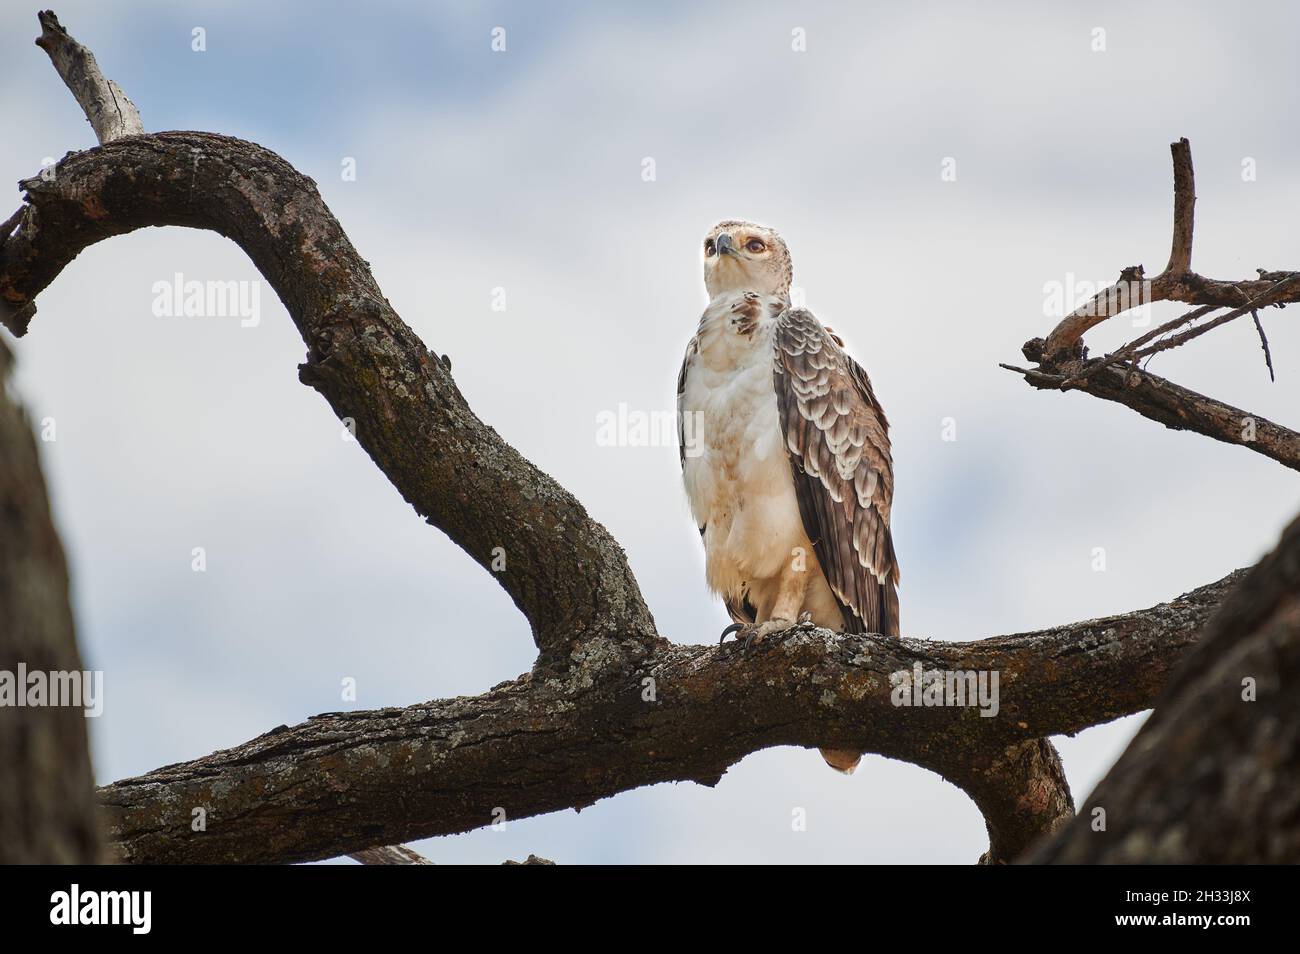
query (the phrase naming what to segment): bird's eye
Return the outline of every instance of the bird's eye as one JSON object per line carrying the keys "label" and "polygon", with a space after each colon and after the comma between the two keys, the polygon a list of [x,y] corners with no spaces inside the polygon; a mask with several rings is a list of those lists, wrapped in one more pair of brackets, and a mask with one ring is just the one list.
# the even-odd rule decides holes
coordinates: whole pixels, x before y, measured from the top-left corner
{"label": "bird's eye", "polygon": [[760,253],[766,250],[766,246],[763,241],[757,238],[751,238],[746,244],[746,249],[753,253]]}
{"label": "bird's eye", "polygon": [[704,249],[706,256],[712,256],[716,250],[714,241],[710,239],[705,242]]}

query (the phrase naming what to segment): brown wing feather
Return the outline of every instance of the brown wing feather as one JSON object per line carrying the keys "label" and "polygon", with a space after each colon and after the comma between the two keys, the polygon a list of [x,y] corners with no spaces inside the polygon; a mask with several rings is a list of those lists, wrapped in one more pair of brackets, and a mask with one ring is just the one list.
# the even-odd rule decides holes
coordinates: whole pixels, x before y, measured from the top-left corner
{"label": "brown wing feather", "polygon": [[889,528],[893,481],[887,420],[872,391],[867,375],[844,351],[837,339],[806,310],[792,308],[779,316],[775,334],[774,386],[804,528],[814,546],[820,565],[843,611],[846,631],[899,634],[897,584],[900,577]]}
{"label": "brown wing feather", "polygon": [[687,369],[690,359],[698,351],[698,337],[692,337],[687,347],[679,372],[677,380],[677,422],[679,446],[679,460],[684,470],[686,451],[684,427],[684,417],[681,406],[684,397]]}

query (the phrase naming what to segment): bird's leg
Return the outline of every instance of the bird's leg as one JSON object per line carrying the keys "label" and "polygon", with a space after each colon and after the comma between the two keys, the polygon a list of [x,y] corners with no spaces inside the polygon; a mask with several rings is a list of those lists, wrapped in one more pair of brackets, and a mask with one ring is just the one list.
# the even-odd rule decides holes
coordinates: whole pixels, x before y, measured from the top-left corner
{"label": "bird's leg", "polygon": [[760,632],[755,635],[759,639],[771,632],[789,628],[800,618],[807,593],[810,575],[806,560],[806,553],[802,548],[798,548],[786,564],[781,575],[776,599],[768,615],[768,620],[759,627]]}
{"label": "bird's leg", "polygon": [[802,551],[797,551],[795,556],[784,568],[780,578],[776,599],[763,622],[747,625],[734,623],[723,632],[722,639],[734,632],[738,639],[742,639],[746,650],[770,634],[788,629],[795,625],[796,620],[802,623],[808,614],[802,612],[810,575]]}

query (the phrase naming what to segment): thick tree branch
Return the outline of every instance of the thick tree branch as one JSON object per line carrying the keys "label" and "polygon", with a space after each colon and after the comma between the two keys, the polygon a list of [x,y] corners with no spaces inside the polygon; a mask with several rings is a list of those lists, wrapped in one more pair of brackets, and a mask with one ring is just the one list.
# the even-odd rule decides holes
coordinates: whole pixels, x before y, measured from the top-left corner
{"label": "thick tree branch", "polygon": [[51,695],[44,695],[42,705],[17,705],[16,692],[26,697],[29,686],[22,674],[81,673],[83,668],[76,645],[65,557],[51,518],[35,440],[26,414],[10,395],[11,353],[0,339],[0,678],[8,683],[0,691],[0,801],[0,863],[93,863],[101,858],[101,841],[96,822],[93,782],[87,742],[87,717],[75,698],[66,705],[51,705]]}
{"label": "thick tree branch", "polygon": [[143,134],[145,130],[138,110],[117,84],[104,76],[93,54],[69,35],[52,11],[42,11],[37,15],[43,32],[36,42],[49,56],[55,68],[81,107],[101,144],[126,136]]}
{"label": "thick tree branch", "polygon": [[[135,862],[299,862],[480,827],[495,821],[494,810],[511,820],[589,804],[618,792],[668,780],[715,784],[728,767],[751,752],[774,745],[853,747],[923,765],[968,790],[982,809],[995,813],[1005,801],[997,769],[1022,769],[1007,749],[1051,734],[1068,733],[1147,708],[1211,611],[1237,579],[1237,573],[1170,602],[1143,611],[1036,632],[961,644],[851,636],[801,628],[745,654],[737,647],[663,646],[622,675],[590,683],[581,676],[526,675],[477,697],[449,699],[401,709],[326,714],[212,755],[105,786],[100,791],[112,834],[124,859]],[[894,706],[890,676],[920,664],[925,669],[999,672],[1000,706],[997,717],[981,717],[975,708]],[[1007,860],[1029,836],[1014,813],[990,820],[996,860]],[[1059,793],[1039,786],[1018,809],[1019,817],[1062,819]],[[189,820],[193,807],[207,808],[208,831],[192,833]],[[1041,751],[1020,751],[1018,762],[1051,759]]]}
{"label": "thick tree branch", "polygon": [[981,864],[1006,863],[1020,857],[1030,846],[1057,831],[1075,818],[1075,807],[1059,754],[1048,739],[1038,738],[1012,744],[1000,753],[976,753],[960,767],[965,777],[950,776],[950,780],[970,794],[985,819],[991,847],[980,859]]}
{"label": "thick tree branch", "polygon": [[325,397],[341,420],[353,423],[357,440],[410,504],[474,558],[493,573],[531,622],[543,666],[588,662],[603,655],[634,658],[656,643],[654,625],[620,547],[573,497],[475,417],[457,388],[446,362],[428,349],[394,311],[313,184],[280,157],[252,143],[208,133],[172,132],[123,139],[63,158],[53,173],[21,182],[28,203],[16,232],[0,248],[0,303],[8,304],[7,325],[18,336],[26,332],[36,297],[76,255],[93,243],[147,226],[174,225],[213,230],[238,242],[280,296],[309,349],[299,377]]}
{"label": "thick tree branch", "polygon": [[1300,860],[1300,684],[1300,521],[1290,524],[1276,549],[1256,566],[1226,599],[1159,697],[1153,714],[1088,801],[1085,810],[1055,838],[1044,843],[1029,860],[1070,863],[1295,863]]}

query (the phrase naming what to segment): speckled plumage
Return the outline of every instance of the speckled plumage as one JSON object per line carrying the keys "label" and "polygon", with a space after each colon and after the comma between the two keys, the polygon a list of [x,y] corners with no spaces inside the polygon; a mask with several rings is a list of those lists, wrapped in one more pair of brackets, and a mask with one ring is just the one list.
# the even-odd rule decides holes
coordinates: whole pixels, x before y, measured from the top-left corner
{"label": "speckled plumage", "polygon": [[831,332],[806,310],[789,308],[778,318],[774,335],[776,363],[774,387],[803,523],[809,528],[822,569],[843,610],[845,631],[899,635],[897,588],[899,572],[890,531],[893,479],[887,421],[864,370],[844,351]]}

